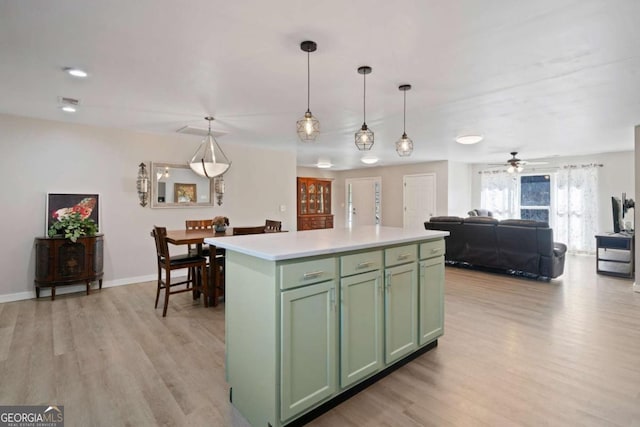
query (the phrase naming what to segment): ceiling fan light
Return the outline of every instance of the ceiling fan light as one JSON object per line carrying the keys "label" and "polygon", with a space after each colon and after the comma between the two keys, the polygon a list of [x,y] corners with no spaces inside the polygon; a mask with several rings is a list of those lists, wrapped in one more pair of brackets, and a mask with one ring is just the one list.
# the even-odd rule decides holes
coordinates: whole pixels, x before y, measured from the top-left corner
{"label": "ceiling fan light", "polygon": [[523,171],[523,167],[520,165],[519,164],[516,168],[517,172],[521,172]]}
{"label": "ceiling fan light", "polygon": [[469,135],[464,135],[458,136],[455,138],[456,142],[457,142],[464,145],[470,145],[478,143],[482,141],[484,136],[480,135],[471,134]]}
{"label": "ceiling fan light", "polygon": [[507,172],[510,173],[514,173],[515,171],[515,167],[512,165],[511,165],[507,168]]}

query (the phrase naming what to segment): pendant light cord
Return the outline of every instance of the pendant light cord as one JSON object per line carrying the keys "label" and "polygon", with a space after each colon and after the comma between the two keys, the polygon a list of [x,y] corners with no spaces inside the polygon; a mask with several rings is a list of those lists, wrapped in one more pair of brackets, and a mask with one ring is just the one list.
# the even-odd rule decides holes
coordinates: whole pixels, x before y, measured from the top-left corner
{"label": "pendant light cord", "polygon": [[403,134],[406,134],[406,90],[402,92],[404,92],[404,104],[403,121]]}
{"label": "pendant light cord", "polygon": [[363,73],[364,90],[363,101],[363,123],[367,124],[366,123],[366,73]]}
{"label": "pendant light cord", "polygon": [[311,52],[307,51],[308,61],[308,106],[307,111],[310,111],[310,53]]}

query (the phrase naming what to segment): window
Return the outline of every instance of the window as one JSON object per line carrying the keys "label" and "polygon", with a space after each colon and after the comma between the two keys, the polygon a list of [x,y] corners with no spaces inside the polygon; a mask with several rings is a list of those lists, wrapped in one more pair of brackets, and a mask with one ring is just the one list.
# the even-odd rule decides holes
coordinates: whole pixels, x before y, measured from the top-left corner
{"label": "window", "polygon": [[528,175],[520,177],[520,218],[530,220],[541,221],[549,223],[550,219],[551,199],[551,180],[550,175]]}

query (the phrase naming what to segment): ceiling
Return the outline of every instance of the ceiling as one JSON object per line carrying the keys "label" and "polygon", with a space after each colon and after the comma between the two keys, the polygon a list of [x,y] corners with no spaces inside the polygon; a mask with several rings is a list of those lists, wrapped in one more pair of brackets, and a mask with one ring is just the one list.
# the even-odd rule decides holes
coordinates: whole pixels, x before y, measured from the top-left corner
{"label": "ceiling", "polygon": [[[628,150],[633,150],[633,127],[640,122],[640,0],[541,0],[528,2],[508,0],[400,0],[388,3],[359,0],[322,1],[112,0],[103,2],[79,0],[33,1],[0,0],[0,113],[174,135],[184,125],[206,128],[205,115],[215,116],[214,129],[227,133],[217,142],[297,150],[298,166],[313,166],[321,159],[330,161],[336,170],[364,167],[353,139],[363,120],[363,76],[357,73],[358,66],[369,65],[374,71],[367,76],[366,121],[375,134],[374,154],[386,165],[449,159],[469,163],[505,161],[516,150],[522,159]],[[318,50],[311,54],[311,111],[320,120],[321,134],[316,144],[298,143],[294,123],[305,114],[307,98],[307,58],[298,45],[305,40],[317,41]],[[393,145],[403,132],[403,97],[397,86],[406,82],[414,86],[407,94],[406,130],[415,147],[412,157],[399,158]],[[455,143],[455,136],[470,133],[481,133],[485,140],[471,147]],[[59,96],[81,99],[77,114],[60,111]],[[73,79],[61,70],[69,66],[84,68],[90,75],[84,80]]]}

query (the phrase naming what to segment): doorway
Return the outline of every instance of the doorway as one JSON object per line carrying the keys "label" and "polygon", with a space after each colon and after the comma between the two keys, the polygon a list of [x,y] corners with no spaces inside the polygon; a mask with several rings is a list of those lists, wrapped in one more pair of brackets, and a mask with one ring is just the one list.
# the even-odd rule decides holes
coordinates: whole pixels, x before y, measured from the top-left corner
{"label": "doorway", "polygon": [[436,176],[433,172],[428,174],[410,175],[403,176],[403,193],[404,209],[403,224],[404,228],[418,229],[424,229],[424,222],[429,220],[436,213]]}
{"label": "doorway", "polygon": [[348,227],[367,225],[377,225],[381,224],[381,177],[371,177],[367,178],[351,178],[345,180],[346,208],[346,222]]}

